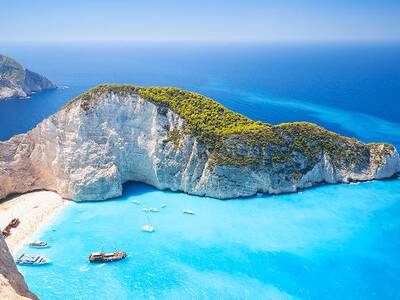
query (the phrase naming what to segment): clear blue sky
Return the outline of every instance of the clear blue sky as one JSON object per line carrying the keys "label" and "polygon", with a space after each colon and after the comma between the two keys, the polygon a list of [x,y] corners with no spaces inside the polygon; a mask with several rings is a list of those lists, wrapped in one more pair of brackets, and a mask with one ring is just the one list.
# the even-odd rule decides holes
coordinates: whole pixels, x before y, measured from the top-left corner
{"label": "clear blue sky", "polygon": [[400,0],[247,0],[203,0],[199,1],[189,0],[107,0],[3,0],[0,6],[0,41],[174,41],[305,41],[400,40]]}

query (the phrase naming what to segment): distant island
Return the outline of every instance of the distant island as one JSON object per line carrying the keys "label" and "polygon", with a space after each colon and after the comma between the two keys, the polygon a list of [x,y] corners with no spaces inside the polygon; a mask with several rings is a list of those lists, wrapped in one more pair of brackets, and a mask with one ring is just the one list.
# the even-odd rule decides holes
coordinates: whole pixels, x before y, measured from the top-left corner
{"label": "distant island", "polygon": [[29,70],[25,68],[20,64],[13,59],[9,57],[0,54],[0,100],[11,98],[25,98],[31,95],[36,92],[43,91],[41,90],[55,89],[57,86],[45,77]]}
{"label": "distant island", "polygon": [[28,133],[15,136],[8,141],[0,142],[0,199],[14,193],[22,193],[41,189],[55,191],[64,198],[80,201],[104,200],[122,195],[122,184],[129,181],[143,182],[162,190],[166,189],[222,199],[250,196],[260,193],[274,194],[295,192],[319,183],[342,183],[388,178],[400,171],[400,156],[393,145],[378,143],[365,144],[355,139],[342,136],[307,122],[298,122],[275,125],[254,121],[244,116],[229,110],[213,100],[199,94],[172,87],[138,87],[130,85],[99,85],[74,99],[56,114],[43,121]]}

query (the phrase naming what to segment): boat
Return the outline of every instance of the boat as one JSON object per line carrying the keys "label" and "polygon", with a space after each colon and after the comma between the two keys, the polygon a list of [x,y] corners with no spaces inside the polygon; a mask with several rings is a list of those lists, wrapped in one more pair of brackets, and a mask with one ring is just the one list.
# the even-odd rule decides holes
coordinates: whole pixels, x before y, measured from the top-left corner
{"label": "boat", "polygon": [[43,256],[37,255],[33,256],[27,255],[23,253],[15,260],[16,264],[23,265],[42,265],[51,263],[51,260]]}
{"label": "boat", "polygon": [[2,234],[4,237],[5,238],[6,238],[11,235],[11,232],[9,227],[7,226],[4,230],[3,228]]}
{"label": "boat", "polygon": [[166,204],[162,204],[161,207],[161,208],[165,208],[166,206]]}
{"label": "boat", "polygon": [[144,225],[142,228],[143,231],[148,232],[154,232],[154,230],[155,230],[153,226],[149,225]]}
{"label": "boat", "polygon": [[13,218],[6,227],[2,230],[2,234],[5,238],[10,236],[11,234],[11,229],[14,228],[19,227],[17,226],[21,223],[20,222],[18,218]]}
{"label": "boat", "polygon": [[133,200],[132,203],[138,205],[140,204],[140,201],[138,200]]}
{"label": "boat", "polygon": [[13,218],[9,224],[10,227],[15,228],[20,224],[20,222],[18,218]]}
{"label": "boat", "polygon": [[46,243],[48,242],[42,241],[33,241],[27,245],[32,248],[47,248],[50,246]]}
{"label": "boat", "polygon": [[157,212],[160,211],[156,208],[143,208],[143,211],[146,212]]}
{"label": "boat", "polygon": [[127,253],[125,252],[120,251],[116,252],[113,252],[109,253],[101,252],[91,253],[89,257],[89,262],[92,263],[105,263],[117,261],[124,259],[127,257]]}
{"label": "boat", "polygon": [[183,213],[186,214],[194,215],[195,214],[194,211],[188,210],[184,210]]}

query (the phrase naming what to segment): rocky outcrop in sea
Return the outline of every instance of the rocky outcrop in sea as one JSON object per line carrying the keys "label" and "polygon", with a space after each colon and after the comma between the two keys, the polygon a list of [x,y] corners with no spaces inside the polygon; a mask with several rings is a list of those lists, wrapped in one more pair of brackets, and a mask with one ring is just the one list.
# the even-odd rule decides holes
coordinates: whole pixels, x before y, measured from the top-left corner
{"label": "rocky outcrop in sea", "polygon": [[127,85],[100,85],[73,100],[57,113],[42,122],[29,132],[16,136],[0,144],[0,199],[12,193],[23,193],[40,189],[55,191],[65,198],[81,201],[103,200],[120,196],[122,192],[122,184],[129,181],[139,181],[158,188],[221,199],[249,196],[259,193],[276,194],[293,192],[321,183],[342,183],[388,178],[400,171],[399,154],[392,145],[377,143],[368,144],[333,133],[313,124],[304,122],[273,125],[254,121],[231,111],[214,101],[201,95],[174,88],[144,88]]}
{"label": "rocky outcrop in sea", "polygon": [[55,89],[56,85],[43,76],[29,70],[25,68],[13,59],[4,55],[0,55],[0,100],[11,98],[25,98],[31,95],[36,92],[43,91],[41,90]]}

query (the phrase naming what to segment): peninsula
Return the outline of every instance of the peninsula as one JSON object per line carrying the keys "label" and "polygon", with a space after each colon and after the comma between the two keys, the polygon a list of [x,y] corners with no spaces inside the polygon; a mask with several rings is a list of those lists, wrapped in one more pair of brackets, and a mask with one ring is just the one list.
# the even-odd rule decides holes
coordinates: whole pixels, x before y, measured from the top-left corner
{"label": "peninsula", "polygon": [[11,98],[25,98],[31,95],[36,92],[43,91],[41,90],[55,89],[56,85],[43,76],[24,68],[24,67],[13,59],[9,57],[0,54],[0,100]]}
{"label": "peninsula", "polygon": [[71,101],[57,113],[42,122],[26,134],[18,135],[0,144],[0,199],[14,193],[23,193],[41,189],[55,191],[64,198],[80,201],[103,200],[120,196],[122,192],[122,184],[129,181],[139,181],[158,188],[221,199],[249,196],[259,193],[279,194],[292,192],[321,183],[342,183],[388,178],[400,171],[399,154],[392,145],[380,143],[365,144],[355,139],[342,136],[307,122],[299,122],[274,125],[255,121],[229,110],[220,104],[202,95],[177,88],[163,87],[138,87],[130,85],[99,85]]}

